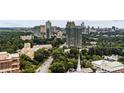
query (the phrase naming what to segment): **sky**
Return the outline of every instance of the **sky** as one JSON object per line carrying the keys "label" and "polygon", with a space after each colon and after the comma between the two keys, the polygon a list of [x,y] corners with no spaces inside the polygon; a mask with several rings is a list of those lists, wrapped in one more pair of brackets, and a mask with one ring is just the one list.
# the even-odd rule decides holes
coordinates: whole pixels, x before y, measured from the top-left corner
{"label": "sky", "polygon": [[[75,21],[75,24],[78,25],[79,25],[83,22],[85,22],[85,25],[88,26],[89,25],[90,26],[99,27],[97,26],[102,27],[110,27],[115,26],[119,28],[124,28],[124,20],[108,20],[110,21],[106,20],[108,21],[102,20],[49,20],[52,22],[52,26],[66,27],[64,26],[66,26],[66,22],[69,21]],[[39,25],[45,25],[45,22],[48,20],[0,20],[0,27],[31,27]]]}

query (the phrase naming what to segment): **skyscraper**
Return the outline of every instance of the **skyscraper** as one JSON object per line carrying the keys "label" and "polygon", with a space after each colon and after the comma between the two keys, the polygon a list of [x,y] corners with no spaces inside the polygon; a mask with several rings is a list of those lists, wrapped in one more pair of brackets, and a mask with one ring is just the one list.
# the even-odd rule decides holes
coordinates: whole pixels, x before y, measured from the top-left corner
{"label": "skyscraper", "polygon": [[45,25],[40,25],[40,31],[41,33],[45,33]]}
{"label": "skyscraper", "polygon": [[34,35],[37,37],[41,37],[40,26],[36,26],[32,29],[34,30]]}
{"label": "skyscraper", "polygon": [[66,42],[68,47],[73,46],[79,48],[83,47],[82,46],[82,30],[81,26],[76,26],[74,22],[67,22],[66,27]]}
{"label": "skyscraper", "polygon": [[86,27],[84,22],[81,23],[82,33],[85,34],[86,34]]}
{"label": "skyscraper", "polygon": [[52,31],[51,23],[52,22],[48,21],[46,23],[46,37],[47,39],[51,38],[51,29]]}
{"label": "skyscraper", "polygon": [[45,25],[42,25],[40,26],[41,38],[44,39],[46,34],[45,35],[46,32]]}
{"label": "skyscraper", "polygon": [[83,21],[81,24],[82,29],[83,29],[87,28],[85,27],[85,23]]}

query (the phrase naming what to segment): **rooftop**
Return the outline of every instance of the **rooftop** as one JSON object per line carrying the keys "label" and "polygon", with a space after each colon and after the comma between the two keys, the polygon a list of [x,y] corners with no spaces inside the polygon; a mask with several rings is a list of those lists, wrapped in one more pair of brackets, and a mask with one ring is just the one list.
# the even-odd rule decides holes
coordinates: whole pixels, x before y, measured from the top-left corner
{"label": "rooftop", "polygon": [[0,52],[0,56],[1,55],[7,54],[7,52]]}
{"label": "rooftop", "polygon": [[15,54],[10,54],[11,57],[19,57],[19,54],[17,53],[13,53]]}
{"label": "rooftop", "polygon": [[48,45],[37,45],[33,46],[32,50],[35,51],[36,51],[41,48],[45,48],[48,49],[52,48],[52,45],[50,44],[46,44]]}
{"label": "rooftop", "polygon": [[115,71],[120,69],[124,69],[124,65],[121,63],[116,61],[114,62],[110,62],[106,64],[102,65],[102,68],[107,69],[105,70],[112,72],[110,71]]}
{"label": "rooftop", "polygon": [[118,59],[118,55],[113,55],[109,56],[104,56],[104,59],[117,61]]}
{"label": "rooftop", "polygon": [[115,61],[110,61],[104,60],[100,60],[98,61],[93,61],[92,64],[97,67],[105,70],[110,72],[122,69],[124,69],[124,65],[122,63]]}
{"label": "rooftop", "polygon": [[90,68],[82,68],[82,72],[85,73],[92,73],[94,71]]}
{"label": "rooftop", "polygon": [[99,60],[98,61],[94,61],[91,63],[101,66],[99,65],[105,64],[110,62],[106,60]]}
{"label": "rooftop", "polygon": [[0,60],[12,59],[13,58],[19,57],[19,54],[18,53],[10,54],[6,52],[0,52]]}

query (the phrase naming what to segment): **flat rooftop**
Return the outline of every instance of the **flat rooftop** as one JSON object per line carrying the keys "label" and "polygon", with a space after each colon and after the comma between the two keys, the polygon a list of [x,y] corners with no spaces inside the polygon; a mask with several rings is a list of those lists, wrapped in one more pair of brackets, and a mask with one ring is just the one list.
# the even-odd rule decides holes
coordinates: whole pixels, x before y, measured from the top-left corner
{"label": "flat rooftop", "polygon": [[122,63],[115,61],[111,61],[113,62],[105,60],[104,60],[101,60],[97,61],[93,61],[92,64],[97,67],[101,69],[103,69],[107,71],[111,71],[110,72],[122,69],[124,69],[124,65]]}
{"label": "flat rooftop", "polygon": [[0,52],[0,60],[3,60],[15,58],[19,57],[19,54],[17,53],[12,54],[5,52]]}

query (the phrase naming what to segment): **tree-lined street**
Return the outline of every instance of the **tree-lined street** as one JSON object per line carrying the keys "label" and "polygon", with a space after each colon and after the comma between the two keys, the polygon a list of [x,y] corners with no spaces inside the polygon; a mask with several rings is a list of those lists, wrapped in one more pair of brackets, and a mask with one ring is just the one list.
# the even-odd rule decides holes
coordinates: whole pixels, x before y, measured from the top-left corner
{"label": "tree-lined street", "polygon": [[47,73],[51,63],[52,63],[53,59],[51,55],[40,67],[36,70],[36,73]]}

